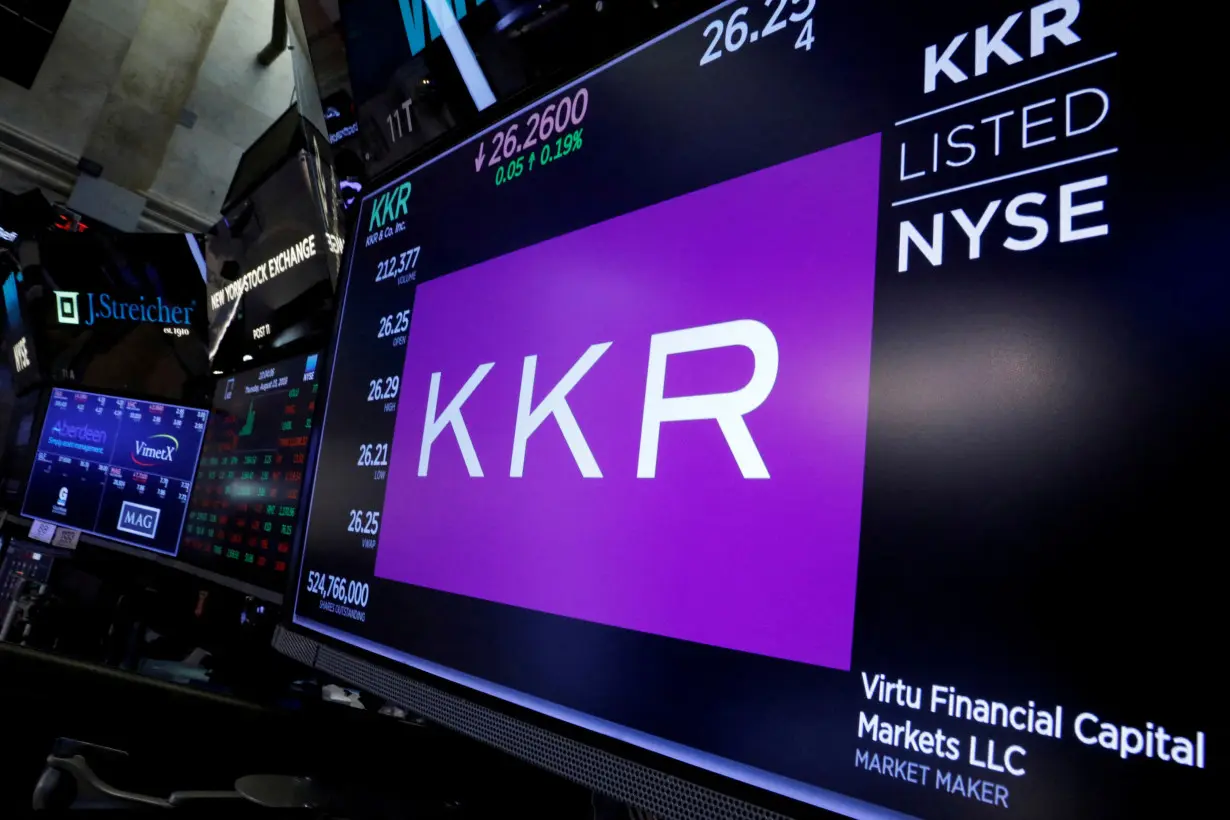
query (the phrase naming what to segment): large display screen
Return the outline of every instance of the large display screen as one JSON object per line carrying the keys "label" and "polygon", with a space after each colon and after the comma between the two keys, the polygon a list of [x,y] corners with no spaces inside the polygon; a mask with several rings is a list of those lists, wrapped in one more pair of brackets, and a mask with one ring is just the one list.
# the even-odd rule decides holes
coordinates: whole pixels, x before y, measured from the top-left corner
{"label": "large display screen", "polygon": [[1207,466],[1224,462],[1229,310],[1218,228],[1227,219],[1225,189],[1209,180],[1218,138],[1202,129],[1176,129],[1169,89],[1200,73],[1157,48],[1187,36],[1103,2],[836,3],[725,3],[513,113],[364,198],[326,383],[293,620],[302,629],[649,751],[803,803],[872,818],[893,811],[921,817],[1111,818],[1169,813],[1215,800],[1218,696],[1193,682],[1215,680],[1218,574],[1209,533],[1220,532],[1222,503]]}
{"label": "large display screen", "polygon": [[51,394],[25,495],[22,514],[137,547],[169,555],[176,555],[209,411],[57,388]]}
{"label": "large display screen", "polygon": [[179,560],[280,594],[284,590],[298,513],[308,444],[317,394],[316,368],[319,355],[310,353],[219,380],[196,477]]}

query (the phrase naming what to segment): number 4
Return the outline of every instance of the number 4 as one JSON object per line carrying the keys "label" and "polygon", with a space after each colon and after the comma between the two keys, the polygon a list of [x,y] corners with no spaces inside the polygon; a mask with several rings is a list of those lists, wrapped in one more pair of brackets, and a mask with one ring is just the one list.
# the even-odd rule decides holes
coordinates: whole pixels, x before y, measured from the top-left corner
{"label": "number 4", "polygon": [[802,28],[794,46],[796,50],[802,48],[809,52],[814,41],[813,28],[812,29],[813,19],[808,17]]}

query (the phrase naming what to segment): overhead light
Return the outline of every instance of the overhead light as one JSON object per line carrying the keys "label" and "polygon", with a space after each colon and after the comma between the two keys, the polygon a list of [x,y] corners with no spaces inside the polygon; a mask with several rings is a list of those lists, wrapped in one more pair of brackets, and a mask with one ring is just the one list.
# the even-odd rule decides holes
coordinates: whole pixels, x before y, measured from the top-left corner
{"label": "overhead light", "polygon": [[253,360],[253,356],[250,354],[244,354],[242,357],[242,361],[247,362]]}
{"label": "overhead light", "polygon": [[222,375],[224,371],[218,370],[214,370],[212,371],[213,375]]}

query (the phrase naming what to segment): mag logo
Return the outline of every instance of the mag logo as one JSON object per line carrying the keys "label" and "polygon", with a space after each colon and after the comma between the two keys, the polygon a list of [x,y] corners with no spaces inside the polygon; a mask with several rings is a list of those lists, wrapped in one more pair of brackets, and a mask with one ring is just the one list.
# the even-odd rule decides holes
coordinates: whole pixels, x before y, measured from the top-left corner
{"label": "mag logo", "polygon": [[391,462],[376,575],[406,583],[608,625],[838,669],[850,666],[868,408],[880,155],[878,134],[797,159],[593,225],[417,286],[392,445],[409,456]]}
{"label": "mag logo", "polygon": [[116,527],[120,531],[150,539],[155,539],[161,511],[157,508],[128,501],[123,501]]}
{"label": "mag logo", "polygon": [[156,466],[160,463],[173,463],[175,455],[179,448],[179,441],[174,437],[167,434],[157,434],[146,440],[136,440],[131,458],[134,463],[143,467],[151,467]]}

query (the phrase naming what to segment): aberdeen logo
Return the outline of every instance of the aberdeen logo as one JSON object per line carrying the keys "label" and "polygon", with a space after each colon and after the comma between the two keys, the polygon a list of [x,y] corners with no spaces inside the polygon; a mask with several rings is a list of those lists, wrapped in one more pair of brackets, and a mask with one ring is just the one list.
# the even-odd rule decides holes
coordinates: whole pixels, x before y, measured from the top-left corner
{"label": "aberdeen logo", "polygon": [[160,509],[127,501],[123,501],[119,519],[117,523],[117,530],[151,539],[155,538],[160,514]]}
{"label": "aberdeen logo", "polygon": [[106,431],[93,428],[86,424],[76,425],[57,420],[51,430],[54,435],[72,441],[93,444],[104,444],[108,441]]}
{"label": "aberdeen logo", "polygon": [[[143,295],[138,302],[122,302],[107,294],[99,294],[62,291],[54,291],[57,321],[62,324],[85,324],[92,327],[99,319],[182,326],[191,325],[195,301],[188,307],[165,304],[161,296],[147,303]],[[82,308],[82,296],[84,296],[84,312]]]}
{"label": "aberdeen logo", "polygon": [[[150,442],[138,440],[134,443],[134,451],[131,455],[132,461],[136,464],[143,467],[156,466],[156,462],[170,463],[174,461],[174,457],[179,447],[177,439],[169,434],[158,434],[151,437]],[[159,439],[166,440],[168,443],[157,446],[152,442]],[[153,461],[142,461],[142,457]]]}

